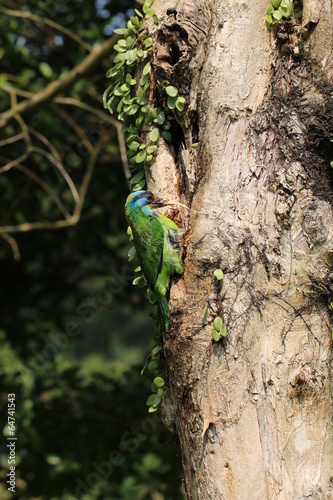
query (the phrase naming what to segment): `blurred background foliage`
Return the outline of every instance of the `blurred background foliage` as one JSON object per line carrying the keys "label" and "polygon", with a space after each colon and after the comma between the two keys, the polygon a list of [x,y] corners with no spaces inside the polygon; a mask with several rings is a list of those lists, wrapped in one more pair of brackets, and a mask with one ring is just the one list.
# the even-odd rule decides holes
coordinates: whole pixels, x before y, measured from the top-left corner
{"label": "blurred background foliage", "polygon": [[[96,160],[78,224],[60,229],[0,232],[1,319],[0,324],[1,471],[0,498],[39,499],[182,499],[180,453],[172,437],[156,417],[148,414],[145,404],[151,381],[150,377],[139,377],[153,331],[148,305],[141,290],[132,286],[133,266],[127,262],[128,242],[123,207],[128,191],[121,159],[117,130],[102,106],[102,94],[107,84],[105,73],[110,65],[112,55],[111,51],[92,71],[88,71],[63,92],[22,117],[15,117],[0,128],[0,227],[13,227],[41,223],[52,224],[71,215],[75,209],[75,198],[67,177],[72,180],[78,191],[83,182],[92,157],[96,152]],[[21,1],[3,0],[0,8],[0,119],[7,110],[41,92],[56,79],[63,78],[88,56],[90,48],[101,45],[110,38],[115,27],[123,26],[137,4],[129,0],[103,0]],[[8,452],[6,442],[7,392],[16,393],[17,448],[16,491],[14,495],[7,490]],[[64,103],[63,98],[73,99],[72,104]],[[74,40],[64,28],[81,40]]]}

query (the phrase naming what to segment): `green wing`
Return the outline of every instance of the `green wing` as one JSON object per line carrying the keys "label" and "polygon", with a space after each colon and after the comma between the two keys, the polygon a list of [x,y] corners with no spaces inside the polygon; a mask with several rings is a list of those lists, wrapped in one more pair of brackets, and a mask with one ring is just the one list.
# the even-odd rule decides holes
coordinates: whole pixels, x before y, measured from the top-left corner
{"label": "green wing", "polygon": [[168,228],[173,229],[179,230],[179,229],[175,222],[164,215],[163,214],[159,214],[159,218],[163,226]]}
{"label": "green wing", "polygon": [[179,228],[174,222],[163,215],[159,215],[159,219],[163,227],[164,235],[163,260],[156,284],[155,289],[160,295],[165,295],[170,285],[170,279],[172,275],[176,273],[181,274],[183,273],[183,265],[181,259],[181,250],[179,246],[179,240],[181,235],[184,234],[185,230]]}
{"label": "green wing", "polygon": [[157,279],[162,265],[164,240],[164,230],[156,215],[151,217],[140,217],[132,228],[134,241],[140,266],[144,276],[150,288],[154,290]]}

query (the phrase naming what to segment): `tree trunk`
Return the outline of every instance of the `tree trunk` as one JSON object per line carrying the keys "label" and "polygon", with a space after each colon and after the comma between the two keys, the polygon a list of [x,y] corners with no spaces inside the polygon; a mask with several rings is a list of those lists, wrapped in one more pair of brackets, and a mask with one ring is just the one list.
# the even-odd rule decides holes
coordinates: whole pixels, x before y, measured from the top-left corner
{"label": "tree trunk", "polygon": [[[172,285],[170,298],[171,326],[163,341],[169,374],[169,397],[164,406],[164,418],[174,424],[181,444],[188,499],[333,499],[333,458],[331,354],[333,233],[332,216],[332,169],[333,105],[332,2],[328,0],[294,0],[296,18],[281,21],[271,31],[264,25],[268,0],[226,0],[222,2],[186,0],[175,3],[156,0],[153,5],[161,23],[150,27],[155,41],[153,68],[157,87],[167,80],[186,96],[188,106],[185,113],[177,113],[172,125],[173,147],[160,145],[157,160],[151,170],[149,189],[190,205],[191,212],[181,209],[182,224],[188,229],[184,246],[184,276]],[[228,327],[228,336],[218,342],[212,340],[213,320],[218,315]],[[216,267],[224,270],[223,282],[213,278]],[[197,149],[191,148],[191,142],[200,142]]]}

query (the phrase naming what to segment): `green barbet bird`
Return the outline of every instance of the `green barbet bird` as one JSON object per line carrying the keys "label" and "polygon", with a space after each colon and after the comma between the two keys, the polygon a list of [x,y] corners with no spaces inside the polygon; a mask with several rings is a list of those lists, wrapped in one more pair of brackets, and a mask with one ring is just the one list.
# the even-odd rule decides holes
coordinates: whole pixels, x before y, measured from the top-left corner
{"label": "green barbet bird", "polygon": [[164,322],[165,331],[168,329],[169,319],[169,310],[167,301],[165,296],[169,287],[171,276],[176,273],[183,274],[183,265],[180,256],[179,239],[186,229],[181,229],[171,220],[157,211],[157,207],[163,206],[162,200],[157,198],[150,192],[141,190],[132,193],[128,196],[125,206],[125,211],[128,222],[131,228],[135,247],[142,273],[149,287],[155,294],[159,303]]}

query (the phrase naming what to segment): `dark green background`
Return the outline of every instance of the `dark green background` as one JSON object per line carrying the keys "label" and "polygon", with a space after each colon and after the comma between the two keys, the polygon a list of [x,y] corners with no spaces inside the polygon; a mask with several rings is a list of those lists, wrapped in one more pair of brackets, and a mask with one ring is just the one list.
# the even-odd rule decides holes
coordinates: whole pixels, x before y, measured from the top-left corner
{"label": "dark green background", "polygon": [[[150,392],[151,376],[139,376],[153,331],[148,304],[141,290],[132,286],[133,265],[127,262],[128,242],[123,207],[128,191],[120,159],[117,139],[114,135],[100,156],[85,202],[81,220],[77,226],[63,230],[31,232],[14,235],[22,258],[16,263],[9,243],[0,237],[1,316],[0,335],[1,438],[0,442],[1,478],[0,498],[43,499],[182,499],[180,453],[174,439],[155,416],[148,414],[145,402]],[[60,32],[47,26],[0,13],[0,82],[25,91],[37,92],[80,62],[88,52]],[[130,1],[86,0],[12,2],[4,0],[2,7],[26,9],[42,17],[51,19],[79,35],[91,45],[103,42],[115,27],[123,26],[135,5]],[[57,220],[59,213],[49,196],[21,172],[14,169],[0,176],[0,225]],[[57,149],[68,172],[76,184],[80,186],[89,156],[75,133],[49,103],[25,119],[26,124],[46,137]],[[108,83],[105,74],[112,57],[91,74],[77,82],[65,95],[73,97],[102,111],[102,94]],[[5,483],[8,470],[6,440],[7,392],[16,393],[16,459],[16,495],[7,492]],[[69,208],[73,208],[70,194],[63,180],[43,155],[32,152],[23,164],[43,178]],[[65,108],[96,146],[110,126],[83,110]],[[0,166],[24,152],[24,140],[3,146],[0,151]],[[0,131],[0,141],[19,133],[19,124],[13,122]],[[9,108],[8,93],[0,90],[0,112]]]}

